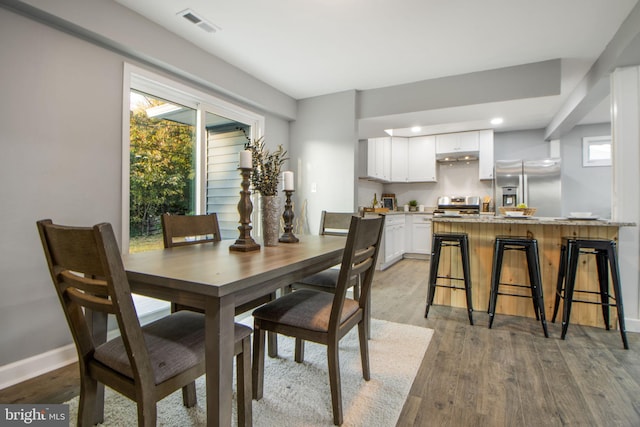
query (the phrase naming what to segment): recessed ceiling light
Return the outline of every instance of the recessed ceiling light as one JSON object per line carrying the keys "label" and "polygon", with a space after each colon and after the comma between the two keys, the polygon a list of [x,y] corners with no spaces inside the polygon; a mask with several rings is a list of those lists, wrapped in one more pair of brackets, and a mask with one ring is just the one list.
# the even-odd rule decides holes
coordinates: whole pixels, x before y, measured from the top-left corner
{"label": "recessed ceiling light", "polygon": [[498,118],[494,118],[489,122],[493,125],[497,125],[502,124],[504,120],[500,117],[496,117]]}
{"label": "recessed ceiling light", "polygon": [[419,126],[415,126],[411,128],[411,131],[414,133],[420,132],[421,131],[421,127]]}

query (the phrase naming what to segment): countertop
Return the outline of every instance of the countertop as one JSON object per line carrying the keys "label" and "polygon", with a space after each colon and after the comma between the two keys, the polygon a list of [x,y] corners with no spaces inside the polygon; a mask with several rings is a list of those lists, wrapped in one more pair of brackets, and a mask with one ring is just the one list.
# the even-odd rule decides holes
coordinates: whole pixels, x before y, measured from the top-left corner
{"label": "countertop", "polygon": [[389,211],[384,213],[384,215],[401,215],[399,214],[408,215],[433,215],[433,211],[422,211],[424,212],[416,211],[411,211],[407,212],[403,211]]}
{"label": "countertop", "polygon": [[459,217],[435,216],[431,219],[435,222],[464,222],[475,223],[512,224],[551,225],[589,226],[610,226],[614,227],[633,226],[637,225],[633,222],[621,222],[603,219],[594,220],[572,219],[564,217],[535,217],[521,218],[486,215],[463,215]]}

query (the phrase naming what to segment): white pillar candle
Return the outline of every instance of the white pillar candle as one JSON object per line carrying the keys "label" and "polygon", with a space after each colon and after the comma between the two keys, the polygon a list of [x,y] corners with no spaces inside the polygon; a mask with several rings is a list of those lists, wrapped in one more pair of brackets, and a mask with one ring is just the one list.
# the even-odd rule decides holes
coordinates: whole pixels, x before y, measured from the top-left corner
{"label": "white pillar candle", "polygon": [[293,191],[294,189],[294,173],[291,171],[284,171],[283,174],[283,189],[286,191]]}
{"label": "white pillar candle", "polygon": [[244,150],[240,152],[240,163],[239,167],[242,168],[252,168],[252,154],[250,150]]}

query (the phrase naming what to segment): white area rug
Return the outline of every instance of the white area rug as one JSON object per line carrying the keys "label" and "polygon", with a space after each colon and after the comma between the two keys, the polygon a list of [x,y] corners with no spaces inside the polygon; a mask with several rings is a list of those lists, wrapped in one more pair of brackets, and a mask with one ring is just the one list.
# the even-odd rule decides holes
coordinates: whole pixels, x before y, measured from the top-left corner
{"label": "white area rug", "polygon": [[[372,426],[389,427],[395,425],[432,336],[434,330],[419,327],[372,319],[372,338],[369,342],[371,378],[367,383],[362,377],[357,331],[357,327],[341,340],[339,352],[345,426]],[[278,426],[332,426],[333,422],[326,356],[326,347],[312,343],[305,343],[305,364],[298,364],[293,359],[293,339],[279,335],[279,359],[265,358],[264,398],[259,401],[253,401],[253,425],[269,427]],[[206,426],[206,410],[205,377],[200,377],[197,382],[198,404],[195,408],[185,408],[182,404],[181,390],[158,402],[158,426]],[[105,408],[105,426],[131,426],[136,424],[136,406],[132,401],[107,388]],[[68,402],[70,406],[70,425],[76,426],[78,397]],[[237,424],[234,375],[233,424]]]}

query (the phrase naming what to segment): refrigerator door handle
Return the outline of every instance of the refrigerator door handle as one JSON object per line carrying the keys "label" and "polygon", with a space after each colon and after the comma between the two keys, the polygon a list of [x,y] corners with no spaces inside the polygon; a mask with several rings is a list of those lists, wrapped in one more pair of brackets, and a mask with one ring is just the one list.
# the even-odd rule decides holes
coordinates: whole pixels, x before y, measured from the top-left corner
{"label": "refrigerator door handle", "polygon": [[526,204],[528,207],[528,184],[527,175],[523,173],[520,177],[520,184],[519,189],[521,193],[520,195],[520,199],[519,204],[522,203]]}

